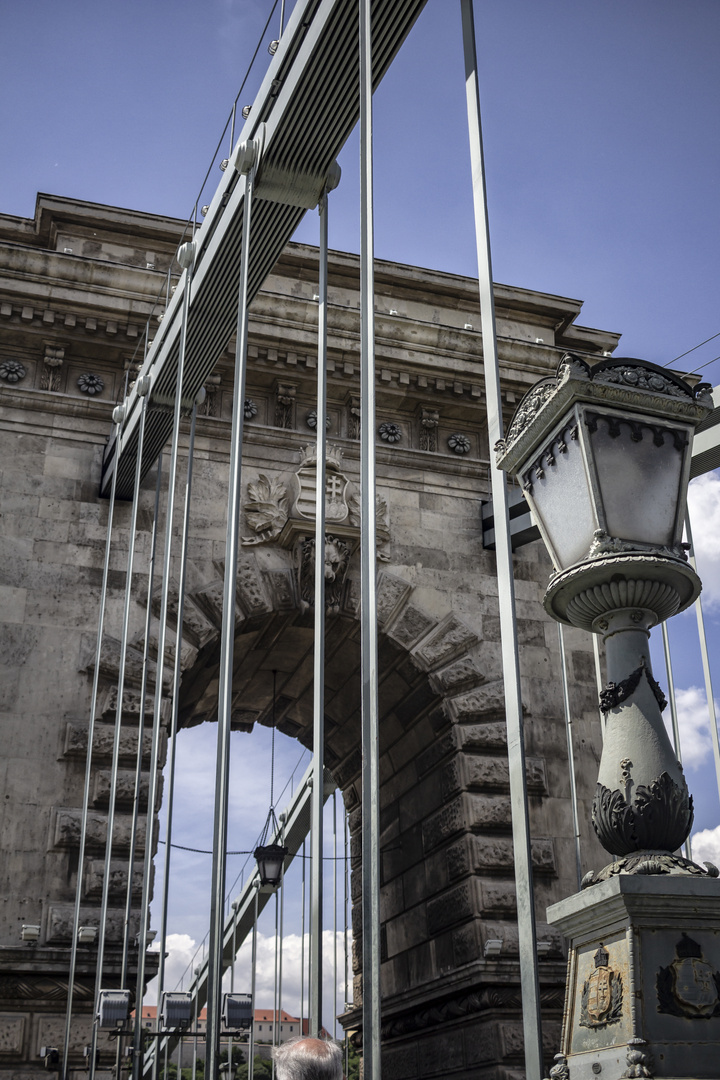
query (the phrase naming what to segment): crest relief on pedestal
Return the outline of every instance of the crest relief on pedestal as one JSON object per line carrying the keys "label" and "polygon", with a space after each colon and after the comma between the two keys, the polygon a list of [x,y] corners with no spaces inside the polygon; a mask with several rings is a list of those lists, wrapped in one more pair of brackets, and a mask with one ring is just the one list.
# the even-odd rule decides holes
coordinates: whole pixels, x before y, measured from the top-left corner
{"label": "crest relief on pedestal", "polygon": [[608,950],[601,943],[594,957],[595,968],[582,987],[580,1026],[592,1028],[598,1028],[617,1022],[622,1018],[623,1004],[623,982],[621,973],[610,966]]}
{"label": "crest relief on pedestal", "polygon": [[684,933],[675,948],[676,958],[666,967],[661,967],[657,973],[656,982],[658,1012],[694,1019],[708,1019],[720,1016],[720,971],[714,970],[712,965],[705,960],[700,944]]}

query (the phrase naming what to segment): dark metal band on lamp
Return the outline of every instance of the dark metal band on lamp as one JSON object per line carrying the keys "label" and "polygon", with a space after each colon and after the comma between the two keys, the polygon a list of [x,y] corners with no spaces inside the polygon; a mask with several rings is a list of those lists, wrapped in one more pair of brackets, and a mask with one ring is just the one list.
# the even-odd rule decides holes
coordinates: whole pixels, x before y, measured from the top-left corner
{"label": "dark metal band on lamp", "polygon": [[274,890],[280,883],[282,872],[283,862],[288,853],[288,848],[277,844],[271,844],[257,847],[254,852],[254,856],[257,862],[261,886],[271,886]]}

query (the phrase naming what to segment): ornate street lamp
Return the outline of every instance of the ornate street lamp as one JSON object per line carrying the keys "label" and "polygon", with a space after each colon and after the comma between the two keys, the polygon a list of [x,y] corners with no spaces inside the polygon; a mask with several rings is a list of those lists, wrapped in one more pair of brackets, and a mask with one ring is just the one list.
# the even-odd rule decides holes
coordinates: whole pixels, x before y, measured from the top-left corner
{"label": "ornate street lamp", "polygon": [[[693,386],[674,373],[638,359],[609,359],[591,366],[570,353],[561,360],[556,376],[537,383],[520,403],[505,439],[496,446],[499,467],[518,477],[555,566],[544,600],[546,611],[557,620],[601,635],[606,648],[608,683],[599,700],[607,722],[592,815],[595,833],[614,860],[604,870],[584,876],[583,892],[550,908],[548,916],[570,939],[570,967],[562,1050],[550,1075],[562,1080],[589,1077],[621,1062],[619,1047],[626,1053],[626,1076],[716,1077],[720,1026],[720,886],[714,866],[705,870],[675,853],[691,831],[693,817],[692,798],[661,718],[666,701],[652,674],[649,650],[650,629],[695,601],[702,585],[687,561],[682,535],[693,431],[713,407],[707,383]],[[702,1015],[713,1022],[688,1030],[687,1019]]]}
{"label": "ornate street lamp", "polygon": [[276,888],[280,883],[282,875],[283,864],[285,857],[288,853],[288,848],[277,844],[260,845],[255,849],[254,854],[258,867],[261,885]]}

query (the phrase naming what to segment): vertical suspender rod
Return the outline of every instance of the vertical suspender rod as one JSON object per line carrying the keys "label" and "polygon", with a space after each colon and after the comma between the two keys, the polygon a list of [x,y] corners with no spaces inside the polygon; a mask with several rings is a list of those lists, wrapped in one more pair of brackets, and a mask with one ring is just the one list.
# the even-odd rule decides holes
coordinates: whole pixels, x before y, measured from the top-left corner
{"label": "vertical suspender rod", "polygon": [[[668,696],[670,707],[673,737],[673,746],[678,762],[682,765],[682,756],[674,679],[671,658],[669,637],[666,620],[661,623],[664,658],[666,670],[668,689]],[[692,848],[689,834],[684,844],[685,858],[692,860]]]}
{"label": "vertical suspender rod", "polygon": [[[138,380],[138,392],[142,399],[138,438],[135,474],[130,526],[120,649],[115,722],[114,727],[103,880],[96,964],[95,995],[95,1009],[96,1013],[103,975],[113,840],[124,692],[135,549],[141,477],[142,459],[147,408],[147,397],[150,387],[150,378],[146,376]],[[98,1029],[96,1016],[93,1023],[89,1069],[89,1080],[94,1080],[96,1066]],[[133,875],[130,867],[129,876]]]}
{"label": "vertical suspender rod", "polygon": [[68,1080],[71,1025],[73,1009],[80,911],[83,883],[84,861],[87,833],[88,811],[92,773],[92,761],[101,651],[103,637],[113,518],[117,479],[117,460],[119,456],[120,431],[124,413],[123,406],[117,406],[113,413],[115,425],[116,465],[113,474],[108,511],[108,519],[102,581],[100,597],[94,673],[92,685],[86,761],[77,874],[76,894],[73,923],[63,1055],[63,1080]]}
{"label": "vertical suspender rod", "polygon": [[541,1080],[543,1064],[532,867],[526,780],[523,724],[512,560],[506,479],[493,462],[493,446],[503,435],[501,392],[495,323],[492,272],[481,124],[475,31],[472,0],[461,0],[467,105],[478,264],[483,353],[490,456],[490,473],[495,522],[499,607],[508,750],[517,905],[524,1036],[527,1080]]}
{"label": "vertical suspender rod", "polygon": [[362,786],[363,1059],[365,1080],[381,1080],[380,1034],[381,1008],[380,992],[379,823],[378,632],[377,628],[375,450],[374,437],[375,400],[374,313],[374,249],[371,6],[370,0],[359,0],[360,102],[360,198],[361,416],[361,680]]}
{"label": "vertical suspender rod", "polygon": [[229,770],[235,623],[235,606],[242,468],[242,448],[248,333],[248,284],[253,192],[257,152],[255,143],[248,141],[243,167],[245,179],[243,222],[238,308],[226,532],[226,544],[219,680],[217,744],[208,969],[206,1080],[219,1080],[220,996],[222,971],[223,922],[227,851]]}
{"label": "vertical suspender rod", "polygon": [[[165,981],[165,970],[171,853],[176,763],[176,754],[182,657],[182,638],[190,513],[195,435],[198,405],[204,400],[205,392],[201,390],[193,404],[189,437],[181,539],[180,566],[178,577],[178,603],[176,621],[176,643],[173,676],[170,733],[170,759],[168,765],[168,777],[163,881],[161,903],[161,919],[157,998],[158,1009],[161,1005]],[[156,1051],[153,1061],[153,1080],[157,1077],[159,1056]]]}
{"label": "vertical suspender rod", "polygon": [[[700,596],[695,602],[695,606],[706,694],[715,767],[716,781],[720,795],[720,744],[708,652],[703,610]],[[689,558],[693,569],[697,569],[690,517],[687,512],[685,522],[685,526],[688,540],[690,544]]]}
{"label": "vertical suspender rod", "polygon": [[327,378],[327,268],[328,246],[327,193],[323,193],[319,203],[319,289],[318,312],[317,422],[315,539],[313,694],[313,765],[311,811],[311,889],[309,1014],[311,1034],[318,1037],[322,1023],[322,966],[323,888],[323,816],[325,617],[326,612],[324,570],[325,522]]}
{"label": "vertical suspender rod", "polygon": [[173,426],[170,456],[161,600],[158,633],[158,650],[156,664],[154,706],[147,806],[147,815],[140,922],[138,938],[138,960],[133,1058],[133,1080],[140,1080],[142,1065],[142,1007],[145,985],[146,958],[153,859],[153,837],[154,815],[158,789],[158,771],[163,695],[163,680],[168,608],[176,482],[182,406],[182,388],[192,281],[192,271],[196,250],[194,242],[188,242],[179,249],[177,257],[186,274],[183,302]]}

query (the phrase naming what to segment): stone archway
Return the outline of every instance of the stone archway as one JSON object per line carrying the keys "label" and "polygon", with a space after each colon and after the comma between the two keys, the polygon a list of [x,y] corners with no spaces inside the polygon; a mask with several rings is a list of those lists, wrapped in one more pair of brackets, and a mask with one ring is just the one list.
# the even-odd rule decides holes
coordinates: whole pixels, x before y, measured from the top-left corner
{"label": "stone archway", "polygon": [[[501,681],[484,676],[483,643],[437,591],[414,587],[399,568],[378,572],[381,761],[381,894],[384,1067],[389,1076],[476,1075],[479,1068],[497,1077],[522,1064],[522,1031],[508,775]],[[301,611],[293,558],[285,549],[268,546],[243,553],[238,570],[233,726],[243,731],[270,720],[273,667],[280,672],[276,713],[278,729],[309,746],[312,740],[312,612]],[[357,583],[350,570],[339,614],[329,617],[326,675],[326,759],[350,812],[352,870],[354,1006],[342,1022],[354,1030],[361,1021],[360,730],[360,655]],[[183,674],[180,721],[185,727],[216,718],[223,565],[216,563],[217,576],[194,587],[186,598],[182,640]],[[545,1032],[549,1052],[557,1042],[564,981],[561,940],[555,931],[541,923],[538,936],[547,943],[542,987],[549,1018]],[[541,893],[551,885],[558,871],[554,838],[538,836],[533,842],[534,865]],[[542,756],[528,755],[528,787],[536,804],[549,794],[548,768]],[[487,940],[503,941],[501,956],[485,958]],[[111,642],[103,661],[103,673],[114,679]],[[171,584],[170,619],[177,613],[177,595]],[[141,654],[142,640],[133,644],[130,667]],[[129,688],[127,707],[138,692]]]}

